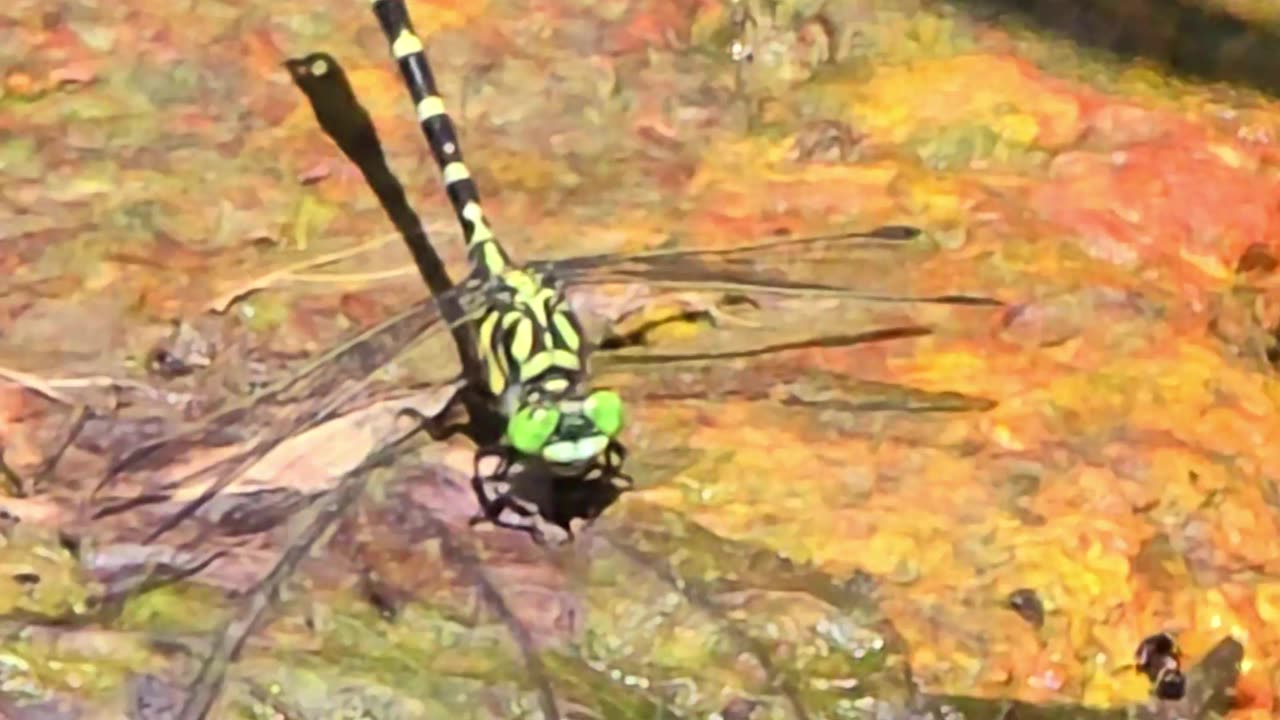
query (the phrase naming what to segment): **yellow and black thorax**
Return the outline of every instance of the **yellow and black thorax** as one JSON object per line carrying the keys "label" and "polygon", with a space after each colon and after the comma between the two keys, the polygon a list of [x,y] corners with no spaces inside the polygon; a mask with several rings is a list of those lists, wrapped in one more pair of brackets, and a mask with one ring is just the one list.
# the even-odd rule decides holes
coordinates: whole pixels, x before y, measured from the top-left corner
{"label": "yellow and black thorax", "polygon": [[560,288],[553,278],[531,269],[510,269],[487,278],[484,284],[486,308],[476,325],[477,353],[484,367],[486,388],[500,402],[502,412],[508,415],[524,404],[563,397],[579,389],[585,371],[588,349],[583,338],[581,325]]}

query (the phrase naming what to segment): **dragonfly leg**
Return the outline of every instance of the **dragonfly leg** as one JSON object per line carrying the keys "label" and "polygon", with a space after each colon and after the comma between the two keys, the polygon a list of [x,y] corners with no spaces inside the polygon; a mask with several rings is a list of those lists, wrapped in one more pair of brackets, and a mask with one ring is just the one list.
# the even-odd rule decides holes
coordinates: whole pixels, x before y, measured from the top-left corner
{"label": "dragonfly leg", "polygon": [[[472,525],[490,521],[497,517],[505,506],[504,499],[508,497],[511,486],[508,479],[512,458],[509,450],[501,446],[491,446],[478,449],[475,454],[473,474],[471,482],[480,510],[471,520]],[[486,472],[482,467],[488,460],[496,460],[497,466],[490,472]]]}
{"label": "dragonfly leg", "polygon": [[614,439],[609,445],[605,454],[605,459],[602,468],[603,473],[600,479],[605,480],[618,490],[624,491],[634,488],[634,481],[632,477],[622,471],[627,455],[627,449]]}
{"label": "dragonfly leg", "polygon": [[413,408],[403,408],[398,411],[397,415],[401,417],[407,417],[417,424],[419,429],[424,430],[434,441],[442,441],[461,433],[465,434],[469,425],[469,421],[465,420],[460,421],[456,420],[451,421],[446,418],[457,407],[452,401],[438,417],[430,417]]}
{"label": "dragonfly leg", "polygon": [[484,420],[487,402],[472,385],[466,385],[456,393],[436,416],[429,417],[414,408],[404,407],[398,412],[398,416],[410,418],[435,441],[442,441],[459,434],[470,439],[478,445],[488,445],[494,432],[491,427],[492,423]]}
{"label": "dragonfly leg", "polygon": [[472,525],[488,523],[498,527],[525,532],[537,543],[546,544],[554,537],[553,544],[573,539],[573,533],[569,528],[560,526],[543,518],[536,505],[507,492],[493,498],[485,510],[472,519]]}
{"label": "dragonfly leg", "polygon": [[[481,509],[470,521],[471,526],[486,524],[527,533],[538,544],[559,544],[573,539],[573,533],[568,527],[545,517],[538,502],[520,496],[519,491],[513,491],[514,485],[522,481],[511,477],[511,450],[498,445],[477,451],[472,487]],[[493,471],[485,472],[481,466],[491,458],[496,458],[499,464]]]}

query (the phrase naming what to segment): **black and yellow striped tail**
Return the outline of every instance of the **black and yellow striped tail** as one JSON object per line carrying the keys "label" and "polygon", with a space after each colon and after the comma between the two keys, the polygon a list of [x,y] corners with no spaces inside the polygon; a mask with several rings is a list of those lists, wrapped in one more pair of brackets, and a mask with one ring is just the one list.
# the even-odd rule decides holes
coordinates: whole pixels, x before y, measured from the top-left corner
{"label": "black and yellow striped tail", "polygon": [[404,0],[374,0],[372,7],[391,48],[416,108],[420,125],[442,174],[447,193],[462,227],[472,263],[489,274],[498,274],[510,267],[510,259],[495,237],[484,215],[476,186],[464,161],[453,123],[446,111],[427,59],[423,43],[414,31]]}

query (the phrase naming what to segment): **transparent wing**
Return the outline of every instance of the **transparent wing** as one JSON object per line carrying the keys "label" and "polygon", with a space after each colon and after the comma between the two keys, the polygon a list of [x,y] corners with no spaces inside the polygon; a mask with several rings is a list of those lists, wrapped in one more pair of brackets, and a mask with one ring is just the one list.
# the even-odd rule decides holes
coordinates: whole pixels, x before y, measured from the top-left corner
{"label": "transparent wing", "polygon": [[[458,287],[446,297],[468,308],[463,316],[445,324],[442,320],[436,300],[426,300],[358,334],[246,400],[202,418],[159,439],[138,446],[114,463],[95,491],[95,518],[109,517],[136,507],[169,501],[180,488],[205,487],[194,500],[151,532],[153,538],[173,527],[201,507],[252,466],[291,437],[322,424],[369,395],[372,377],[412,346],[471,320],[482,306],[475,296]],[[106,490],[121,477],[138,473],[151,473],[144,491],[113,497]]]}
{"label": "transparent wing", "polygon": [[898,268],[906,271],[924,247],[917,241],[922,231],[911,226],[889,225],[868,230],[753,242],[729,248],[703,249],[674,249],[625,254],[596,254],[536,265],[545,271],[552,272],[573,284],[597,284],[639,282],[666,289],[710,290],[818,296],[827,295],[873,302],[906,302],[956,305],[998,306],[1003,304],[994,298],[964,293],[915,296],[880,289],[892,287],[896,274],[886,274],[884,262],[863,263],[864,272],[857,274],[860,259],[869,255],[899,255]]}
{"label": "transparent wing", "polygon": [[[641,288],[642,301],[614,314],[621,317],[592,361],[604,383],[628,386],[645,397],[667,401],[730,397],[862,411],[899,410],[906,412],[984,410],[995,402],[946,390],[932,391],[898,383],[890,376],[857,378],[857,368],[844,368],[836,355],[841,348],[986,331],[992,310],[1004,306],[997,298],[970,292],[933,291],[921,270],[932,265],[934,278],[950,276],[946,257],[913,227],[887,226],[871,230],[755,242],[730,248],[661,250],[634,254],[603,254],[570,259],[546,268],[588,296],[577,304],[587,308],[602,305],[589,297],[596,286],[629,285]],[[692,312],[668,312],[666,317],[646,317],[645,305],[654,303],[659,291],[672,291],[692,304]],[[656,325],[700,314],[719,330],[667,333],[654,342]],[[816,353],[832,359],[825,368],[799,359]],[[627,376],[642,372],[643,380]]]}
{"label": "transparent wing", "polygon": [[[836,251],[848,261],[848,249],[839,243],[873,235],[865,246],[883,250],[901,243],[907,232],[877,231],[872,234],[849,234],[765,242],[718,250],[673,250],[630,255],[587,256],[534,266],[590,293],[592,287],[622,281],[657,289],[704,290],[783,296],[784,304],[768,306],[768,317],[755,327],[706,334],[701,347],[695,345],[676,351],[638,345],[597,353],[593,368],[601,370],[678,368],[695,361],[719,372],[704,371],[706,387],[663,380],[661,375],[639,384],[617,380],[645,397],[671,399],[704,397],[709,393],[765,399],[778,393],[750,380],[750,375],[732,370],[735,361],[816,348],[837,348],[931,335],[928,325],[910,322],[858,326],[859,317],[844,316],[840,323],[813,333],[803,315],[818,310],[830,318],[835,316],[821,302],[859,303],[873,301],[989,307],[1000,303],[994,299],[969,296],[919,298],[862,292],[829,279],[819,282],[797,281],[768,270],[781,254],[811,260]],[[484,307],[484,297],[476,289],[459,287],[435,300],[427,300],[355,336],[247,400],[132,450],[115,464],[99,486],[99,493],[121,474],[166,468],[168,476],[143,493],[99,500],[98,516],[110,516],[144,503],[167,499],[172,490],[215,478],[184,511],[167,519],[156,532],[164,532],[196,511],[239,476],[290,437],[324,423],[368,394],[370,377],[416,343],[474,319]],[[851,400],[822,396],[834,406],[873,409],[949,410],[980,409],[989,402],[950,394],[933,397],[906,389],[884,387]],[[194,463],[182,459],[195,451],[228,446],[232,448],[212,462]],[[463,307],[463,316],[449,323],[440,322],[440,300]],[[833,375],[826,383],[848,389],[849,381]],[[799,404],[812,401],[801,393],[784,400]],[[647,385],[667,388],[666,393],[650,394]],[[735,391],[731,379],[739,376],[743,382]],[[861,392],[872,386],[855,383]]]}

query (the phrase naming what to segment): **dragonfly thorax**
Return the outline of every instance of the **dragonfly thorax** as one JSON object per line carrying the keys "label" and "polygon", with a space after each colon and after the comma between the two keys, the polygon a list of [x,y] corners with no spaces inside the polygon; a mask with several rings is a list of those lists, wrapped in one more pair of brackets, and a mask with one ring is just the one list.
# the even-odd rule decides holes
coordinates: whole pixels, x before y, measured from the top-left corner
{"label": "dragonfly thorax", "polygon": [[560,395],[576,387],[585,371],[587,348],[582,335],[581,326],[563,293],[545,275],[525,270],[509,270],[491,278],[485,292],[487,307],[478,324],[477,343],[478,355],[484,365],[488,389],[494,398],[524,397],[534,390]]}
{"label": "dragonfly thorax", "polygon": [[492,276],[484,293],[488,307],[478,323],[477,348],[485,370],[488,390],[508,423],[506,441],[519,452],[537,457],[554,464],[576,465],[592,461],[606,451],[621,426],[621,400],[612,391],[587,391],[585,385],[587,347],[579,322],[562,291],[548,275],[529,270],[513,269]]}

